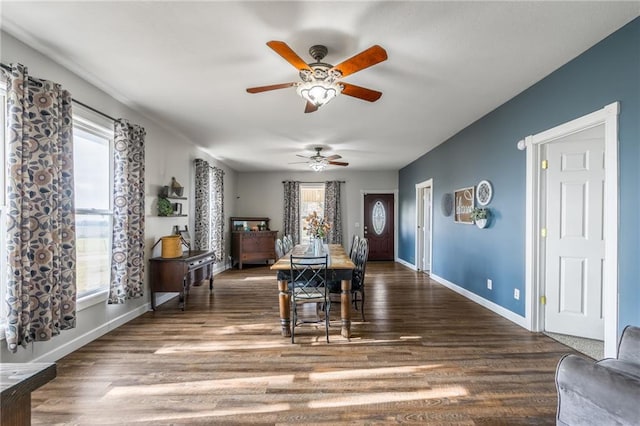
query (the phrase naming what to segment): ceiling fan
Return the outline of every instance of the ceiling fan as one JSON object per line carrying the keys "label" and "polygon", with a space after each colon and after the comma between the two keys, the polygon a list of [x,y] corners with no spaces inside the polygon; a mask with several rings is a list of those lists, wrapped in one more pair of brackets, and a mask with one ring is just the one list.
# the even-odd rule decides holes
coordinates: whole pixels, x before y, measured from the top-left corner
{"label": "ceiling fan", "polygon": [[371,102],[378,100],[382,96],[381,92],[343,82],[342,78],[386,60],[388,55],[382,47],[375,45],[336,65],[329,64],[321,62],[328,52],[327,46],[315,45],[309,49],[309,53],[316,61],[307,65],[284,41],[268,41],[267,45],[291,64],[298,69],[301,82],[294,82],[255,87],[245,89],[250,93],[259,93],[272,90],[295,87],[298,94],[306,100],[305,113],[313,112],[341,93],[350,96]]}
{"label": "ceiling fan", "polygon": [[297,154],[296,155],[303,158],[307,159],[307,161],[298,162],[290,163],[288,164],[294,164],[307,163],[312,170],[316,171],[321,171],[325,169],[328,165],[345,166],[350,164],[346,162],[334,161],[342,158],[341,156],[336,154],[328,156],[323,156],[321,153],[323,147],[318,146],[313,149],[317,152],[313,155],[308,157],[303,155]]}

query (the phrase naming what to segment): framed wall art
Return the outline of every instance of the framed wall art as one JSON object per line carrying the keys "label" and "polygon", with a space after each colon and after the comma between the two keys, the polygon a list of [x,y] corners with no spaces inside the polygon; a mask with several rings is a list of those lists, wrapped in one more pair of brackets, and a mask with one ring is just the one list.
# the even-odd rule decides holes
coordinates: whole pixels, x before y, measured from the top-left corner
{"label": "framed wall art", "polygon": [[474,208],[474,203],[475,197],[474,186],[470,187],[458,189],[454,193],[454,222],[458,223],[473,224],[474,222],[471,217],[471,213]]}

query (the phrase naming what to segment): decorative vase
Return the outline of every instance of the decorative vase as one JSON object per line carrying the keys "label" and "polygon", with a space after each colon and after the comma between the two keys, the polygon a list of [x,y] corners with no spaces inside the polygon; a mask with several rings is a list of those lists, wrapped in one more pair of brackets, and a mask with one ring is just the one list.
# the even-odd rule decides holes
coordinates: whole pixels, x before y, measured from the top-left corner
{"label": "decorative vase", "polygon": [[322,255],[323,251],[323,242],[321,238],[314,238],[313,243],[313,252],[315,256],[319,256]]}
{"label": "decorative vase", "polygon": [[487,225],[487,219],[485,218],[483,219],[479,219],[475,220],[475,223],[478,228],[482,229],[486,227]]}
{"label": "decorative vase", "polygon": [[176,181],[175,177],[172,177],[171,185],[171,189],[174,195],[178,197],[182,197],[184,188]]}

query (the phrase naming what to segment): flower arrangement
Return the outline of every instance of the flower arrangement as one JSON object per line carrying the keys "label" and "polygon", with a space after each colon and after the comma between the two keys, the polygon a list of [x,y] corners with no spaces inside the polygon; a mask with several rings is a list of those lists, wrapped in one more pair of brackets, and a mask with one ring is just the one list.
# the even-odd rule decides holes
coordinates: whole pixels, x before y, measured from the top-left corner
{"label": "flower arrangement", "polygon": [[328,222],[323,218],[318,215],[316,211],[314,211],[304,218],[307,224],[303,229],[308,233],[306,234],[315,238],[321,239],[325,238],[327,234],[331,228],[331,223]]}

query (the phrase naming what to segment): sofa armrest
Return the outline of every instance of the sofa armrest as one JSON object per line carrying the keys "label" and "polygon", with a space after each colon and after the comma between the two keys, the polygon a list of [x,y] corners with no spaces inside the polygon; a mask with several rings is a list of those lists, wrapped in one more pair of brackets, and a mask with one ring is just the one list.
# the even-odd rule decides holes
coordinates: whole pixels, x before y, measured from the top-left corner
{"label": "sofa armrest", "polygon": [[640,382],[638,378],[626,375],[597,364],[575,355],[566,355],[559,361],[556,373],[556,385],[558,393],[558,406],[556,419],[558,424],[575,425],[629,425],[636,424],[640,418]]}
{"label": "sofa armrest", "polygon": [[623,331],[618,349],[618,359],[640,364],[640,327],[631,326],[627,326]]}

